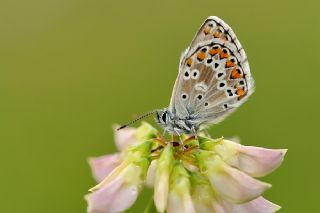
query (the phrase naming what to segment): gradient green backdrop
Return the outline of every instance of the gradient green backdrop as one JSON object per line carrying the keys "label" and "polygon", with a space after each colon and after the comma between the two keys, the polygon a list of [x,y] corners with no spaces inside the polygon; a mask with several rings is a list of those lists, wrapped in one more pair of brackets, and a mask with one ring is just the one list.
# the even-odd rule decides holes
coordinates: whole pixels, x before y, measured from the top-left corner
{"label": "gradient green backdrop", "polygon": [[[0,0],[0,138],[1,142],[0,153],[1,170],[0,179],[0,212],[13,213],[76,213],[85,212],[86,204],[83,198],[88,188],[94,185],[86,159],[90,156],[97,156],[115,151],[111,124],[128,121],[136,114],[168,105],[171,92],[177,71],[180,54],[187,46],[203,20],[210,15],[218,15],[233,27],[246,50],[253,75],[256,81],[256,92],[238,111],[219,125],[213,127],[210,131],[215,137],[226,137],[239,136],[243,144],[275,148],[289,148],[288,153],[282,166],[273,174],[263,179],[274,185],[264,196],[283,207],[282,212],[319,212],[319,183],[320,179],[319,164],[319,93],[320,63],[319,56],[320,40],[320,4],[318,0],[291,1],[262,0],[242,1],[168,1],[51,0]],[[150,195],[150,191],[143,193],[132,212],[140,213],[142,207]]]}

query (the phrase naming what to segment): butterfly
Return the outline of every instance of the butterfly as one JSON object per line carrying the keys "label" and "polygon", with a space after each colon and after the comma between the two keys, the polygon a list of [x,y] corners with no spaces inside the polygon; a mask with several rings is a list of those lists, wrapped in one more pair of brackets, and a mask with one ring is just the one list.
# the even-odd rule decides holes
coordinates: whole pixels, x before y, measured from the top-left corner
{"label": "butterfly", "polygon": [[[137,120],[155,112],[157,123],[167,132],[178,135],[185,134],[191,134],[196,135],[201,129],[217,123],[221,121],[227,116],[238,108],[254,91],[254,81],[251,75],[246,53],[230,26],[216,16],[210,16],[203,23],[193,39],[189,47],[185,50],[181,56],[179,66],[179,72],[173,90],[169,107],[149,113],[135,120]],[[120,129],[128,126],[124,125]]]}

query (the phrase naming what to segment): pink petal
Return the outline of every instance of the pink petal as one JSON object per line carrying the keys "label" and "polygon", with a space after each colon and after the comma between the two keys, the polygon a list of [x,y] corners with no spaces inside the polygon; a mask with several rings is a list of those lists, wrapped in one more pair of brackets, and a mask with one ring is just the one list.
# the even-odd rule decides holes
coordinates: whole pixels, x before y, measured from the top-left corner
{"label": "pink petal", "polygon": [[90,194],[86,197],[88,204],[88,211],[89,213],[102,212],[107,212],[107,211],[112,204],[113,199],[121,186],[123,182],[123,178],[119,177],[118,177],[104,187]]}
{"label": "pink petal", "polygon": [[171,145],[167,145],[162,152],[160,157],[157,161],[155,176],[154,189],[154,202],[158,212],[163,212],[165,211],[167,207],[169,188],[170,179],[170,175],[172,170],[172,166],[174,162],[173,152],[173,148]]}
{"label": "pink petal", "polygon": [[218,213],[230,213],[230,211],[228,211],[228,209],[220,202],[216,200],[215,200],[212,205],[214,210],[213,212]]}
{"label": "pink petal", "polygon": [[150,165],[147,172],[146,183],[147,186],[152,187],[154,186],[156,172],[157,164],[157,160],[153,160]]}
{"label": "pink petal", "polygon": [[124,171],[110,182],[91,194],[87,195],[86,197],[88,204],[88,213],[116,213],[124,211],[132,206],[136,200],[139,192],[138,186],[133,184],[124,184],[125,179],[126,171]]}
{"label": "pink petal", "polygon": [[270,173],[276,169],[282,162],[285,154],[287,150],[283,149],[268,149],[259,147],[249,146],[244,146],[234,142],[227,140],[223,140],[223,142],[215,147],[215,150],[221,157],[226,163],[243,171],[251,176],[255,177],[259,177],[264,176]]}
{"label": "pink petal", "polygon": [[209,179],[214,189],[225,199],[233,203],[242,203],[247,202],[255,198],[260,196],[265,190],[271,187],[271,185],[257,180],[238,170],[229,166],[220,159],[220,157],[216,157],[213,159],[212,166],[213,172],[210,174]]}
{"label": "pink petal", "polygon": [[250,146],[240,146],[238,157],[238,162],[235,166],[241,170],[254,177],[261,177],[266,175],[270,173],[280,166],[282,162],[287,150],[283,149],[280,149],[276,150]]}
{"label": "pink petal", "polygon": [[114,133],[115,135],[115,140],[117,148],[121,151],[123,150],[129,145],[137,143],[136,134],[136,128],[127,127],[127,128],[117,131],[116,129]]}
{"label": "pink petal", "polygon": [[[191,193],[193,201],[194,209],[195,207],[196,212],[207,213],[218,212],[213,209],[212,202],[214,198],[215,200],[215,195],[211,185],[210,184],[206,177],[205,177],[197,172],[195,173],[191,173],[191,178],[190,180],[192,185],[191,188]],[[222,213],[222,211],[217,211],[220,213]]]}
{"label": "pink petal", "polygon": [[182,162],[183,165],[188,171],[193,172],[197,172],[199,170],[198,167],[195,166],[185,161]]}
{"label": "pink petal", "polygon": [[109,155],[101,156],[99,157],[89,158],[89,164],[91,168],[93,175],[97,182],[100,182],[114,170],[120,163],[120,159],[119,154],[111,154]]}
{"label": "pink petal", "polygon": [[269,201],[262,197],[258,197],[258,198],[243,204],[233,204],[225,202],[225,205],[229,212],[244,213],[273,213],[279,210],[281,207]]}
{"label": "pink petal", "polygon": [[207,205],[203,203],[195,202],[194,203],[194,207],[196,212],[199,213],[197,212],[202,213],[209,213],[216,212],[223,213],[220,211],[213,211],[213,210],[212,206]]}
{"label": "pink petal", "polygon": [[165,173],[161,175],[160,175],[158,171],[156,171],[155,181],[154,188],[154,199],[155,205],[158,211],[160,212],[164,212],[167,206],[168,197],[169,187],[169,174]]}
{"label": "pink petal", "polygon": [[167,213],[196,213],[195,209],[194,208],[192,200],[190,196],[190,194],[185,194],[182,196],[174,192],[170,192],[169,195],[168,202]]}

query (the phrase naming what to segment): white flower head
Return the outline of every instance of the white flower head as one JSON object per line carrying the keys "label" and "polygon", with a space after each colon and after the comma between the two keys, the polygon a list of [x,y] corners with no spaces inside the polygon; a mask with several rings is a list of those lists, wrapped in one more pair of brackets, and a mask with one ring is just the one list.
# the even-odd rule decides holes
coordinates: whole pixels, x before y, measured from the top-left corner
{"label": "white flower head", "polygon": [[224,213],[234,212],[241,213],[273,213],[281,208],[261,196],[271,185],[254,178],[264,176],[274,171],[282,162],[287,150],[283,149],[269,149],[243,145],[223,138],[215,139],[206,136],[202,133],[197,137],[184,135],[180,137],[174,136],[169,140],[165,138],[154,128],[145,122],[138,129],[133,128],[117,131],[115,137],[119,153],[89,159],[93,174],[99,184],[91,189],[91,193],[86,196],[88,203],[88,213],[113,213],[122,212],[130,208],[136,200],[144,185],[154,188],[153,204],[158,212],[177,213],[205,213],[209,212]]}

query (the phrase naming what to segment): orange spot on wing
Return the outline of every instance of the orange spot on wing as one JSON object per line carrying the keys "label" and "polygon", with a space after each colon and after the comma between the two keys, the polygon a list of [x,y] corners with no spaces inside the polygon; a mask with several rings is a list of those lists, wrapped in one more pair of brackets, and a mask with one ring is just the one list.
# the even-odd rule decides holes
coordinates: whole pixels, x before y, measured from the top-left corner
{"label": "orange spot on wing", "polygon": [[206,55],[206,53],[205,53],[201,51],[201,52],[198,53],[197,58],[197,59],[201,61],[205,59]]}
{"label": "orange spot on wing", "polygon": [[229,38],[226,34],[222,39],[225,41],[229,41]]}
{"label": "orange spot on wing", "polygon": [[192,58],[189,58],[187,61],[187,65],[190,67],[191,66],[193,61]]}
{"label": "orange spot on wing", "polygon": [[211,28],[207,26],[206,26],[203,31],[205,35],[209,34],[211,30]]}
{"label": "orange spot on wing", "polygon": [[213,56],[214,55],[220,52],[222,50],[219,48],[215,49],[211,49],[209,52],[209,54]]}
{"label": "orange spot on wing", "polygon": [[240,88],[239,87],[236,91],[236,94],[240,96],[244,96],[245,94],[245,93],[244,89]]}
{"label": "orange spot on wing", "polygon": [[236,65],[234,63],[229,60],[229,61],[226,62],[226,67],[234,67]]}
{"label": "orange spot on wing", "polygon": [[241,100],[245,95],[246,94],[244,89],[243,88],[238,88],[236,91],[236,93],[239,97],[238,96],[238,100]]}
{"label": "orange spot on wing", "polygon": [[234,68],[231,73],[231,78],[234,79],[241,78],[241,72],[240,74],[236,68]]}
{"label": "orange spot on wing", "polygon": [[222,36],[220,35],[223,34],[219,31],[217,31],[213,33],[214,38],[218,38]]}
{"label": "orange spot on wing", "polygon": [[223,50],[220,54],[220,59],[228,58],[229,56],[229,54],[224,52]]}

